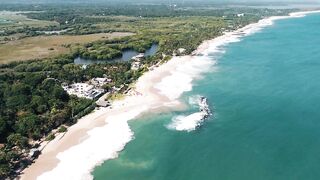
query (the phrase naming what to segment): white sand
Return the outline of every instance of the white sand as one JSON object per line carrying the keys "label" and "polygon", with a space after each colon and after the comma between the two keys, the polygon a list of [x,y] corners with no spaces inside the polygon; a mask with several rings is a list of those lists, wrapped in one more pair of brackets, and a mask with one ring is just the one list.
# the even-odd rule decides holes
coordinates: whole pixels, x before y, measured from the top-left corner
{"label": "white sand", "polygon": [[[95,166],[108,159],[116,158],[118,154],[133,137],[133,132],[131,131],[127,122],[133,119],[142,113],[165,107],[170,108],[175,108],[181,103],[177,100],[183,92],[191,90],[193,78],[199,77],[202,69],[207,68],[210,63],[209,59],[197,60],[188,55],[184,57],[176,57],[152,71],[146,73],[137,81],[135,91],[139,92],[125,98],[125,99],[114,102],[111,109],[107,108],[103,108],[92,113],[79,120],[77,124],[69,128],[67,134],[62,138],[57,138],[48,145],[35,163],[25,170],[22,179],[43,179],[47,180],[54,179],[64,179],[68,180],[77,179],[92,179],[90,172]],[[188,77],[188,81],[180,81],[181,76],[176,76],[175,72],[179,71],[184,77]],[[177,89],[175,85],[178,80],[181,87]],[[170,95],[168,92],[175,92],[175,96]],[[169,81],[163,81],[163,79],[172,79]]]}
{"label": "white sand", "polygon": [[[272,25],[274,20],[292,17],[301,17],[310,12],[293,13],[289,16],[281,17],[273,17],[262,20],[257,23],[249,25],[234,32],[229,32],[224,35],[209,41],[206,41],[192,54],[197,55],[201,54],[204,56],[190,56],[176,57],[152,71],[148,72],[141,77],[136,84],[136,91],[140,93],[127,97],[123,100],[115,102],[112,109],[103,108],[92,113],[80,119],[78,123],[71,127],[63,138],[57,138],[48,145],[35,163],[25,170],[22,179],[27,180],[40,179],[49,180],[53,179],[66,180],[92,179],[90,173],[95,166],[109,159],[116,158],[118,154],[133,137],[134,135],[127,122],[138,116],[142,113],[163,107],[176,108],[179,103],[178,99],[184,92],[192,90],[192,81],[201,77],[202,72],[208,72],[215,62],[208,57],[209,53],[223,52],[222,49],[226,44],[239,41],[241,37],[257,32],[266,26]],[[190,118],[182,118],[187,121],[178,122],[188,124],[188,129],[191,123],[187,122]],[[186,128],[183,124],[178,127]]]}

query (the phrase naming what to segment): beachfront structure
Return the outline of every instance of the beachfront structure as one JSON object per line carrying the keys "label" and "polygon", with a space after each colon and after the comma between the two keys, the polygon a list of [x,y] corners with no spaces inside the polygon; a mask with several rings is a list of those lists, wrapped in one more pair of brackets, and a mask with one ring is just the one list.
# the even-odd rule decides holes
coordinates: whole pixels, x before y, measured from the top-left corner
{"label": "beachfront structure", "polygon": [[179,48],[178,51],[179,54],[182,54],[186,52],[186,49],[182,48]]}
{"label": "beachfront structure", "polygon": [[144,53],[141,53],[137,55],[133,57],[132,56],[132,60],[137,61],[139,61],[146,56],[145,55]]}
{"label": "beachfront structure", "polygon": [[135,56],[132,58],[133,62],[131,64],[131,70],[137,70],[141,68],[141,59],[145,57],[144,53],[142,53],[138,54],[137,56]]}
{"label": "beachfront structure", "polygon": [[177,56],[184,55],[186,51],[186,49],[182,48],[180,48],[178,49],[173,52],[173,56]]}
{"label": "beachfront structure", "polygon": [[110,92],[108,92],[102,96],[96,101],[96,105],[99,107],[106,107],[111,106],[110,100],[109,102],[107,99],[107,98],[110,94]]}
{"label": "beachfront structure", "polygon": [[132,62],[131,66],[131,70],[137,70],[141,67],[141,63],[136,61],[134,62]]}
{"label": "beachfront structure", "polygon": [[103,78],[94,78],[89,81],[85,83],[76,83],[68,85],[69,84],[63,83],[62,82],[62,86],[65,91],[70,95],[77,95],[75,96],[91,99],[95,99],[99,97],[103,94],[104,94],[105,90],[103,89],[103,85],[107,84],[112,82],[112,79],[105,77]]}
{"label": "beachfront structure", "polygon": [[112,81],[112,79],[106,78],[92,78],[94,79],[90,80],[90,83],[95,86],[97,87],[101,87],[106,84],[109,83],[113,82]]}
{"label": "beachfront structure", "polygon": [[81,97],[90,99],[94,99],[100,96],[104,93],[104,90],[99,88],[97,88],[93,85],[86,83],[75,83],[70,85],[64,86],[62,86],[65,91],[70,95],[76,95],[77,97]]}

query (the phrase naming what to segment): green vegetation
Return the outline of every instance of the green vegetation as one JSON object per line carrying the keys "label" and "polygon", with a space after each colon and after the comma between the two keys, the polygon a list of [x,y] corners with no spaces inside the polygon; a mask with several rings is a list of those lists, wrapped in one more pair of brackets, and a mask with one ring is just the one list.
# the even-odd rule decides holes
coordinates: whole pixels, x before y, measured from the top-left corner
{"label": "green vegetation", "polygon": [[[107,7],[67,6],[13,6],[1,6],[9,10],[22,9],[26,11],[36,10],[39,12],[24,12],[29,19],[36,19],[40,21],[58,22],[58,25],[36,26],[23,26],[18,28],[6,29],[0,35],[10,41],[10,37],[15,36],[21,38],[43,35],[40,31],[65,30],[62,34],[79,35],[106,32],[131,32],[135,35],[113,39],[105,39],[72,47],[72,53],[51,58],[19,62],[14,62],[0,66],[0,144],[4,147],[0,148],[0,179],[19,174],[18,169],[22,169],[33,161],[27,156],[31,148],[35,148],[44,140],[51,140],[55,137],[51,130],[58,128],[58,132],[65,132],[66,128],[62,125],[72,125],[82,116],[92,111],[95,107],[95,101],[68,95],[61,86],[62,83],[84,82],[96,77],[106,76],[113,81],[104,86],[105,90],[111,92],[110,99],[121,98],[130,85],[152,66],[167,61],[180,48],[186,49],[186,54],[192,53],[202,41],[219,36],[226,30],[233,30],[257,21],[265,16],[286,14],[291,10],[243,9],[236,8],[216,9],[208,7],[175,7],[163,5],[128,5]],[[120,56],[123,50],[131,49],[144,53],[153,43],[157,43],[159,47],[158,52],[153,56],[142,59],[142,68],[136,71],[131,71],[131,62],[114,62],[89,65],[85,68],[72,62],[75,56],[79,56],[91,59],[110,59]],[[245,16],[237,16],[238,13],[245,13]]]}
{"label": "green vegetation", "polygon": [[58,131],[63,133],[66,129],[61,124],[71,125],[75,123],[77,119],[91,112],[95,107],[95,103],[91,100],[68,95],[61,86],[61,82],[80,82],[88,80],[95,77],[101,77],[105,74],[109,74],[113,81],[109,86],[124,87],[123,84],[129,84],[139,77],[135,73],[130,71],[130,63],[98,64],[86,67],[88,69],[83,69],[81,65],[74,65],[72,56],[61,56],[58,58],[36,61],[29,61],[9,64],[0,66],[0,144],[5,144],[0,153],[5,158],[0,160],[0,172],[10,174],[14,173],[11,170],[23,167],[31,162],[24,164],[11,158],[16,157],[19,159],[27,159],[29,149],[36,147],[44,140],[50,140],[54,137],[51,131],[59,127]]}
{"label": "green vegetation", "polygon": [[[99,33],[101,34],[79,35],[57,35],[47,36],[43,35],[34,37],[30,37],[17,40],[12,40],[4,44],[0,44],[0,64],[5,63],[13,62],[18,60],[23,61],[35,59],[41,59],[51,57],[55,57],[61,54],[69,54],[73,49],[77,49],[80,45],[82,47],[83,44],[93,42],[99,40],[106,39],[110,39],[133,35],[130,33]],[[14,49],[14,51],[11,50]]]}
{"label": "green vegetation", "polygon": [[62,133],[67,132],[67,128],[65,126],[61,126],[58,130],[59,133]]}
{"label": "green vegetation", "polygon": [[96,60],[94,59],[101,60],[109,60],[114,58],[119,57],[122,55],[122,51],[129,49],[136,50],[134,51],[140,52],[144,52],[151,47],[153,43],[157,43],[157,41],[150,39],[153,37],[144,37],[136,36],[134,37],[128,37],[120,38],[109,40],[99,41],[91,43],[89,43],[82,47],[75,50],[74,52],[74,56],[78,56],[89,59]]}
{"label": "green vegetation", "polygon": [[48,141],[52,141],[55,137],[55,135],[53,134],[49,134],[46,138],[45,140]]}
{"label": "green vegetation", "polygon": [[123,99],[124,97],[124,95],[120,93],[116,93],[112,94],[107,98],[112,101],[119,100]]}
{"label": "green vegetation", "polygon": [[[90,100],[71,97],[63,90],[59,82],[53,78],[48,78],[48,72],[53,72],[55,68],[59,68],[62,64],[58,62],[54,64],[38,63],[32,61],[27,64],[20,64],[16,66],[10,65],[13,68],[6,67],[5,72],[1,72],[0,77],[0,137],[0,143],[5,145],[0,154],[2,155],[0,170],[0,174],[13,172],[11,170],[26,165],[12,158],[25,159],[29,148],[36,147],[38,143],[42,141],[42,138],[51,132],[51,130],[56,128],[62,124],[67,123],[71,124],[76,121],[72,117],[72,109],[76,112],[80,112],[93,102]],[[50,135],[46,139],[51,139],[55,136]],[[44,68],[49,68],[50,70],[45,71]],[[7,168],[12,169],[7,172]]]}
{"label": "green vegetation", "polygon": [[44,21],[35,19],[31,19],[22,14],[20,14],[16,12],[4,11],[0,11],[0,43],[4,41],[23,38],[28,37],[39,35],[39,33],[38,32],[34,30],[34,28],[38,29],[42,29],[43,28],[47,29],[50,27],[56,27],[60,24],[54,21]]}

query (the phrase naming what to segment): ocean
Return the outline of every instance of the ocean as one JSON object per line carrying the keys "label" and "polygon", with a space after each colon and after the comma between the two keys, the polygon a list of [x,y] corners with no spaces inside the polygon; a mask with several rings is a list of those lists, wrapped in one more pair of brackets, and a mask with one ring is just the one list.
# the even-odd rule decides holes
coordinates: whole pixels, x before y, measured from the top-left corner
{"label": "ocean", "polygon": [[[192,90],[184,93],[179,99],[187,105],[186,110],[148,114],[129,123],[135,138],[127,144],[124,150],[119,153],[117,158],[106,161],[92,171],[95,180],[205,180],[209,179],[226,180],[283,180],[320,179],[320,68],[320,14],[311,14],[301,18],[292,18],[277,20],[273,25],[265,27],[259,31],[220,46],[216,48],[209,49],[199,60],[211,61],[215,63],[210,69],[203,72],[201,76],[192,81]],[[187,123],[185,117],[198,111],[198,104],[193,102],[200,96],[207,97],[213,115],[203,123],[201,127],[196,129],[176,130],[176,123]]]}

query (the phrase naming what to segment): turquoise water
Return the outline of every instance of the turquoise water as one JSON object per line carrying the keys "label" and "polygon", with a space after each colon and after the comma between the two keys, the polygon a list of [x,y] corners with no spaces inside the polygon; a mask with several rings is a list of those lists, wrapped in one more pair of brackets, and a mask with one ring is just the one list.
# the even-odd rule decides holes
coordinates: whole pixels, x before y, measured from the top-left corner
{"label": "turquoise water", "polygon": [[7,24],[11,24],[13,22],[5,19],[1,19],[0,17],[0,25]]}
{"label": "turquoise water", "polygon": [[[303,18],[282,20],[256,34],[243,38],[241,42],[234,43],[225,47],[226,53],[218,58],[218,63],[215,67],[215,71],[205,74],[204,78],[195,82],[193,91],[183,95],[182,100],[187,102],[189,97],[200,94],[208,97],[211,107],[215,112],[215,116],[210,118],[200,129],[190,132],[180,132],[167,129],[166,125],[171,122],[173,117],[182,113],[194,112],[196,108],[191,106],[186,112],[175,112],[149,115],[130,123],[135,135],[135,139],[131,141],[117,159],[108,161],[96,168],[93,174],[96,180],[205,180],[209,179],[226,180],[311,180],[320,179],[320,50],[320,15],[310,15]],[[212,59],[217,58],[212,53]]]}

